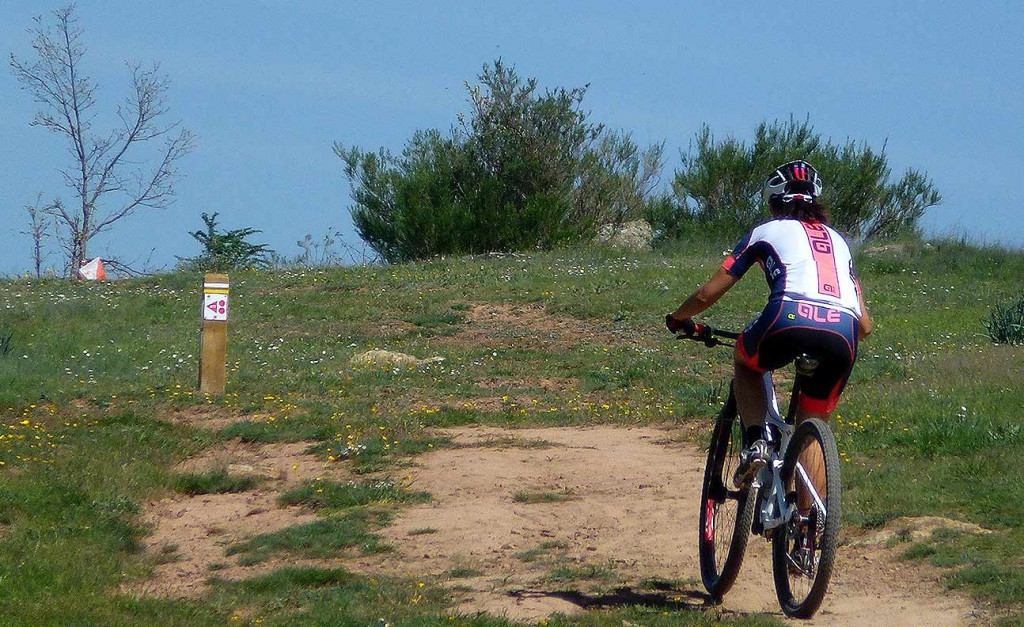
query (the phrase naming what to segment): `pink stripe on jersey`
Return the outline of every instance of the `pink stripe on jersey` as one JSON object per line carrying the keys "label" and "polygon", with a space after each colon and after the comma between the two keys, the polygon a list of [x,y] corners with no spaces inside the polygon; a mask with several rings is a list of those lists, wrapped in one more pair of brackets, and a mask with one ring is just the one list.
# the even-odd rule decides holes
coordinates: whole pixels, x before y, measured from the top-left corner
{"label": "pink stripe on jersey", "polygon": [[809,223],[800,221],[806,233],[817,269],[818,283],[818,292],[823,295],[839,298],[841,294],[837,267],[832,240],[829,231],[820,223]]}

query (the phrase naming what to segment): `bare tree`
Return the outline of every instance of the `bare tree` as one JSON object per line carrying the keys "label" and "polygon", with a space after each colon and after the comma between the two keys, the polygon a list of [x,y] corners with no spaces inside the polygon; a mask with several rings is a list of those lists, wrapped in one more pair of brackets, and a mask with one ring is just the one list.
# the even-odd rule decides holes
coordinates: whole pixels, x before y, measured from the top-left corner
{"label": "bare tree", "polygon": [[49,207],[42,205],[42,193],[38,193],[35,204],[26,205],[26,210],[29,215],[28,231],[19,231],[23,235],[29,235],[33,241],[33,259],[36,278],[42,278],[42,266],[47,256],[44,242],[47,238],[51,219],[48,214]]}
{"label": "bare tree", "polygon": [[[60,171],[73,200],[67,204],[59,199],[45,209],[53,217],[59,241],[67,260],[66,273],[76,277],[78,269],[88,258],[87,250],[90,240],[140,208],[164,208],[173,203],[176,162],[193,148],[193,134],[177,122],[163,123],[167,110],[164,97],[169,85],[167,78],[160,74],[158,63],[147,69],[129,62],[132,89],[115,111],[120,124],[104,135],[93,131],[96,85],[82,73],[82,60],[86,51],[75,13],[75,4],[53,11],[54,23],[45,23],[42,17],[35,18],[33,47],[36,57],[29,63],[10,54],[10,64],[16,77],[41,106],[32,123],[56,133],[66,140],[72,163]],[[164,141],[160,150],[150,149],[157,165],[143,168],[140,161],[149,142]]]}

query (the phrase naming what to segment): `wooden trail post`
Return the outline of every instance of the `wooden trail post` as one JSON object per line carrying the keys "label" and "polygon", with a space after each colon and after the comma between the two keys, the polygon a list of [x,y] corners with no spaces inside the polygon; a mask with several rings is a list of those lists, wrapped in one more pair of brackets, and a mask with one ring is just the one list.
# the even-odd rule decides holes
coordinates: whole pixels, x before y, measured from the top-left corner
{"label": "wooden trail post", "polygon": [[219,396],[224,394],[226,378],[226,354],[228,315],[229,277],[225,274],[206,273],[203,288],[201,358],[199,374],[199,386],[201,391],[208,394]]}

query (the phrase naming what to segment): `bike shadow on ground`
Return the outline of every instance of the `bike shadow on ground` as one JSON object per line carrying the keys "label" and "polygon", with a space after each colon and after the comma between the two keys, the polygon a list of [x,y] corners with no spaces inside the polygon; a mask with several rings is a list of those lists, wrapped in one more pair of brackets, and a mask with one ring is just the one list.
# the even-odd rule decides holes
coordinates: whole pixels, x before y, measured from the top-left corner
{"label": "bike shadow on ground", "polygon": [[713,598],[704,592],[693,590],[677,590],[669,586],[655,586],[656,591],[638,591],[628,587],[620,587],[607,592],[590,594],[577,590],[513,590],[508,593],[511,597],[524,599],[529,598],[557,598],[574,604],[585,610],[608,609],[639,606],[668,610],[683,610],[700,611],[715,605]]}

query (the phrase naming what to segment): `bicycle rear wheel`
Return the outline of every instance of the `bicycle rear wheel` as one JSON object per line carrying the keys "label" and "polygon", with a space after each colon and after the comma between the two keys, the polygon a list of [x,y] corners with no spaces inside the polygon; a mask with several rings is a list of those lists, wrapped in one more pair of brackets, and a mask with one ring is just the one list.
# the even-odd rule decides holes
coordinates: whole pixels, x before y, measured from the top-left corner
{"label": "bicycle rear wheel", "polygon": [[742,444],[742,423],[737,418],[735,399],[731,388],[730,395],[716,422],[708,452],[701,497],[699,551],[700,567],[703,584],[713,598],[718,602],[732,586],[738,575],[749,537],[754,508],[751,488],[743,490],[729,490]]}
{"label": "bicycle rear wheel", "polygon": [[778,600],[785,614],[797,618],[810,618],[820,607],[829,583],[834,563],[840,526],[841,509],[840,502],[841,487],[838,451],[832,430],[820,419],[807,419],[797,428],[787,450],[782,469],[782,478],[786,487],[788,502],[797,502],[798,510],[791,520],[775,530],[773,537],[773,573]]}

